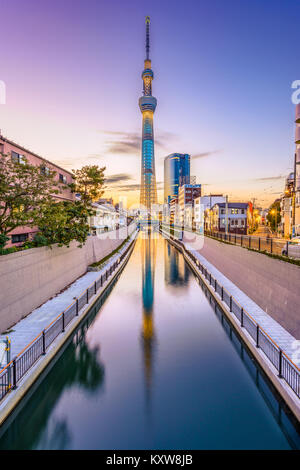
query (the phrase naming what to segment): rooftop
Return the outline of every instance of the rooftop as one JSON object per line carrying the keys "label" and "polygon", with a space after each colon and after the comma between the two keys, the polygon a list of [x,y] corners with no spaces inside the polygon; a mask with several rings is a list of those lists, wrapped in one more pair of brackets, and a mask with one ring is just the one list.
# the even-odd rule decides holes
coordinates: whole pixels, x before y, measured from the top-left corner
{"label": "rooftop", "polygon": [[11,140],[7,138],[0,134],[0,140],[16,147],[21,150],[31,154],[32,155],[60,169],[66,172],[71,175],[73,173],[61,167],[55,163],[50,161],[43,157],[35,153],[30,150]]}

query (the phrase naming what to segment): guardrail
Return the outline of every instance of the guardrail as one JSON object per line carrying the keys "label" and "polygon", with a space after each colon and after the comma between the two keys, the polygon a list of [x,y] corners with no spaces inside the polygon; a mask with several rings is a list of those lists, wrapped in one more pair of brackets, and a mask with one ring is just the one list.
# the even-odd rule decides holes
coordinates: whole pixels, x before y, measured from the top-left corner
{"label": "guardrail", "polygon": [[253,318],[238,302],[217,280],[207,269],[191,252],[186,249],[184,244],[170,235],[168,235],[175,245],[177,244],[193,262],[199,269],[203,277],[207,280],[221,300],[229,307],[229,311],[235,315],[239,322],[241,327],[245,328],[255,343],[256,347],[261,349],[276,369],[279,377],[284,379],[294,392],[300,399],[300,369],[287,355],[266,332]]}
{"label": "guardrail", "polygon": [[262,251],[267,252],[271,254],[276,254],[282,256],[282,251],[286,252],[285,256],[289,257],[289,247],[288,240],[281,240],[274,237],[261,237],[231,233],[208,231],[205,230],[204,233],[205,236],[213,237],[234,244],[238,245],[245,248],[253,249],[257,251]]}
{"label": "guardrail", "polygon": [[[201,233],[194,228],[189,227],[185,227],[174,225],[168,226],[166,224],[167,230],[174,230],[185,231],[214,238],[240,246],[244,248],[252,249],[257,251],[284,256],[290,259],[295,259],[290,252],[290,248],[288,242],[292,240],[286,240],[278,239],[275,237],[259,237],[251,235],[245,235],[228,232],[227,234],[224,232],[204,230],[205,231]],[[285,254],[282,253],[283,250]]]}
{"label": "guardrail", "polygon": [[37,336],[9,363],[0,372],[0,401],[12,390],[16,388],[18,383],[29,369],[34,365],[41,356],[45,355],[47,350],[51,344],[60,334],[64,332],[69,323],[77,316],[79,316],[79,312],[83,307],[89,303],[89,299],[98,292],[98,291],[117,268],[126,256],[131,248],[135,240],[135,237],[125,250],[111,266],[105,270],[105,272],[95,281],[60,314]]}

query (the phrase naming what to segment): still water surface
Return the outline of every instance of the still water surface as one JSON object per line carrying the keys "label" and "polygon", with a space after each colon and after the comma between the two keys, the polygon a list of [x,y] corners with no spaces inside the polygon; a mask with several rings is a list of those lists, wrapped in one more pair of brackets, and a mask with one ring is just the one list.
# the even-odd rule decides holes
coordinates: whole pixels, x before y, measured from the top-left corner
{"label": "still water surface", "polygon": [[211,299],[206,295],[181,255],[161,237],[145,239],[141,233],[128,263],[115,285],[91,312],[89,318],[78,331],[57,362],[6,430],[2,430],[0,449],[287,449],[300,447],[299,435],[287,416],[281,403],[274,396],[265,378]]}

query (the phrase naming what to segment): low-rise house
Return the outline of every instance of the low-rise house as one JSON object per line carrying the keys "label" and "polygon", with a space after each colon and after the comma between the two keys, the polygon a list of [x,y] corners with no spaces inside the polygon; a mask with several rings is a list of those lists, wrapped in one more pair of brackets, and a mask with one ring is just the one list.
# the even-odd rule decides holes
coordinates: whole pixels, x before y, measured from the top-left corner
{"label": "low-rise house", "polygon": [[228,202],[226,212],[226,203],[216,203],[211,210],[212,211],[211,216],[212,231],[226,232],[230,233],[243,234],[247,234],[247,215],[248,203]]}
{"label": "low-rise house", "polygon": [[97,235],[104,232],[115,230],[119,225],[119,214],[115,208],[112,204],[105,204],[93,203],[93,207],[95,211],[95,215],[91,216],[89,222],[92,234]]}
{"label": "low-rise house", "polygon": [[[66,186],[60,194],[54,194],[53,197],[56,200],[74,201],[75,197],[68,185],[72,183],[73,181],[72,173],[27,149],[16,143],[8,139],[0,134],[0,157],[1,159],[1,154],[10,155],[12,159],[22,164],[25,160],[32,165],[41,167],[41,171],[45,172],[46,175],[49,170],[56,172],[56,180],[60,182],[61,184]],[[38,229],[37,227],[18,227],[9,234],[10,239],[6,246],[19,246],[27,240],[33,238]]]}
{"label": "low-rise house", "polygon": [[209,195],[206,195],[195,198],[194,203],[194,215],[195,227],[197,231],[211,230],[211,208],[217,203],[225,203],[226,199],[223,195],[217,194],[213,194]]}

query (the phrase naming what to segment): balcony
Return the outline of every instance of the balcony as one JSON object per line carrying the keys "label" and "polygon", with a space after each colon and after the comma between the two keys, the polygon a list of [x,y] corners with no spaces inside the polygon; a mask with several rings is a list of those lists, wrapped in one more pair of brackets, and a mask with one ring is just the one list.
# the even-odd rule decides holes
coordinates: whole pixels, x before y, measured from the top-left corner
{"label": "balcony", "polygon": [[298,125],[296,126],[295,135],[295,142],[296,144],[300,144],[300,125]]}
{"label": "balcony", "polygon": [[295,120],[296,123],[300,123],[300,103],[296,105]]}

